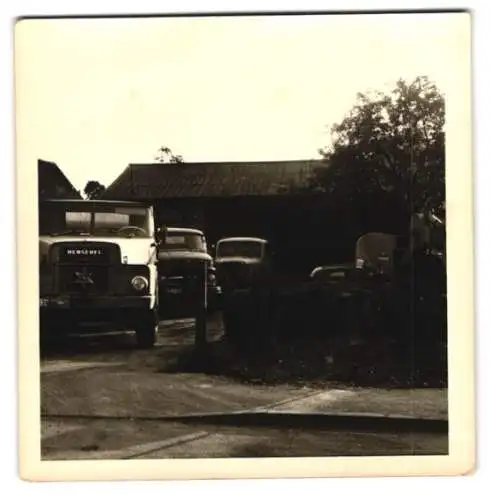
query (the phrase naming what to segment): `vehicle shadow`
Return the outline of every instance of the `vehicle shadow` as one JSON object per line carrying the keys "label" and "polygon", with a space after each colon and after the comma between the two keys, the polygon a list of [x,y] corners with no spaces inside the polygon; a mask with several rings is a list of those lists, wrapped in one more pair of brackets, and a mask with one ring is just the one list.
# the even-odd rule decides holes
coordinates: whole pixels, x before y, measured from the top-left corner
{"label": "vehicle shadow", "polygon": [[[134,333],[130,331],[122,331],[108,332],[100,331],[95,333],[81,334],[71,333],[58,335],[50,339],[41,339],[40,344],[41,359],[49,359],[56,358],[61,355],[66,356],[98,354],[106,354],[118,352],[135,351],[137,347]],[[173,350],[195,345],[195,323],[194,318],[185,318],[165,319],[160,322],[156,346],[159,350],[167,348]],[[224,335],[220,315],[215,315],[208,319],[208,337],[211,342]]]}

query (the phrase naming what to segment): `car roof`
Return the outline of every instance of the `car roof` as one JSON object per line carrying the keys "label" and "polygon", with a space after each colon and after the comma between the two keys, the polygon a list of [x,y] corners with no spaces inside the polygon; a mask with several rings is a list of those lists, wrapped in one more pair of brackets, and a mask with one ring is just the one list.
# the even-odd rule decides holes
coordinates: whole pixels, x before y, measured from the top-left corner
{"label": "car roof", "polygon": [[89,205],[119,206],[140,207],[148,207],[152,206],[151,203],[142,202],[138,201],[116,200],[89,199],[44,199],[39,201],[42,203],[57,203],[67,205]]}
{"label": "car roof", "polygon": [[261,238],[253,237],[231,237],[227,238],[223,238],[218,241],[218,243],[225,242],[244,242],[244,241],[248,242],[267,243],[267,240]]}
{"label": "car roof", "polygon": [[192,234],[203,235],[203,231],[193,228],[172,227],[167,227],[166,230],[169,233],[174,232],[178,232]]}

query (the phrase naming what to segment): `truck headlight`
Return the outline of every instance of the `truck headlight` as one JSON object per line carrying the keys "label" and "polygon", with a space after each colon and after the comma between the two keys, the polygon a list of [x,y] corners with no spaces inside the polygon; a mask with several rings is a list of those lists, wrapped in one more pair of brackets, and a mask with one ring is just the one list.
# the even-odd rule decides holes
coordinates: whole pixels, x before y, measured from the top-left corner
{"label": "truck headlight", "polygon": [[143,276],[136,276],[132,278],[131,283],[134,289],[137,291],[141,292],[148,288],[149,283],[147,279]]}
{"label": "truck headlight", "polygon": [[356,260],[356,266],[355,264],[356,269],[363,269],[364,267],[365,262],[364,259],[358,258]]}

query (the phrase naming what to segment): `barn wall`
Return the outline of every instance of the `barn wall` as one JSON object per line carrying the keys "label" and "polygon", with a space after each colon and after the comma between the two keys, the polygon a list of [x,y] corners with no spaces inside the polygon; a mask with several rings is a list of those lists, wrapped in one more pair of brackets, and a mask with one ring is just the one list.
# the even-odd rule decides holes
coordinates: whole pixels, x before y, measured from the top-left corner
{"label": "barn wall", "polygon": [[278,253],[278,257],[308,270],[319,264],[350,262],[354,259],[355,240],[362,234],[371,231],[380,231],[398,234],[404,230],[404,218],[394,209],[390,202],[381,198],[360,200],[355,205],[349,200],[334,200],[322,195],[297,195],[295,196],[277,196],[265,197],[261,196],[222,198],[205,198],[162,200],[155,200],[157,219],[161,224],[195,227],[204,231],[210,244],[215,243],[219,238],[231,236],[251,236],[264,237],[272,242]]}

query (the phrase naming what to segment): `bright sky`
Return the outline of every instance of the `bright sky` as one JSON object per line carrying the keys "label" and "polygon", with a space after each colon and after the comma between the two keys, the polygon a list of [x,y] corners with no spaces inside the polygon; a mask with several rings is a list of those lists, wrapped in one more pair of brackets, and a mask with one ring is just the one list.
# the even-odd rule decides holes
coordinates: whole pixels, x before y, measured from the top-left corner
{"label": "bright sky", "polygon": [[400,77],[409,79],[425,74],[444,91],[456,76],[452,62],[457,50],[467,50],[459,36],[467,27],[465,17],[453,14],[390,15],[198,18],[49,20],[20,22],[16,32],[17,98],[23,148],[34,163],[40,158],[57,163],[79,190],[90,180],[98,180],[106,185],[113,181],[129,163],[152,162],[160,145],[167,146],[188,161],[225,161],[305,159],[318,157],[317,150],[329,142],[329,127],[342,119],[354,104],[357,92],[391,85]]}

